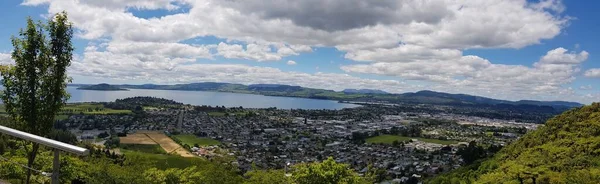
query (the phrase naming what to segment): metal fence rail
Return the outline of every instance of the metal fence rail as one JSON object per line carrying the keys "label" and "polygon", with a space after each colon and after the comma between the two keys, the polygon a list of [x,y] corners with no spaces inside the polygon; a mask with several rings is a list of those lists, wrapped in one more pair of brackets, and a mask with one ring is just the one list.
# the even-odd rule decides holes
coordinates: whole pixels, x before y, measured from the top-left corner
{"label": "metal fence rail", "polygon": [[58,178],[59,174],[59,152],[64,151],[78,155],[85,155],[89,154],[89,150],[76,146],[68,144],[36,135],[21,131],[10,128],[4,126],[0,126],[0,133],[6,134],[12,136],[20,138],[41,144],[49,147],[54,148],[53,173],[52,171],[52,184],[59,184]]}

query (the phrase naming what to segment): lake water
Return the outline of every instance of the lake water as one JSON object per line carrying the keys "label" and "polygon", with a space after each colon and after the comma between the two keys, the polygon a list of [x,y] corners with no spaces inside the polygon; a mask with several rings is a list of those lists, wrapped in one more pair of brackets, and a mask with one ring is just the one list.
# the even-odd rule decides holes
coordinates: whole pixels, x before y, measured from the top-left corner
{"label": "lake water", "polygon": [[67,91],[72,95],[68,102],[109,102],[129,97],[142,96],[148,96],[169,99],[186,104],[197,105],[223,106],[228,107],[261,108],[275,107],[279,109],[337,109],[357,107],[358,105],[353,104],[339,103],[337,101],[287,97],[280,97],[246,94],[218,92],[198,91],[157,90],[135,89],[131,89],[128,91],[104,91],[82,90],[77,90],[76,87],[68,86]]}

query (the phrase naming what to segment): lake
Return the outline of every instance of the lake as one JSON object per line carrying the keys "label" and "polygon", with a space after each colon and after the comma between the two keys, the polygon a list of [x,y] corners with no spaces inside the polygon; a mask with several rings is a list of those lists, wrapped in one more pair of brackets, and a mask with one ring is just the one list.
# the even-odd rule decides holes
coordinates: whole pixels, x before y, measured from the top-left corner
{"label": "lake", "polygon": [[104,91],[82,90],[76,90],[77,87],[69,86],[66,90],[72,95],[68,102],[109,102],[129,97],[142,96],[148,96],[169,99],[186,104],[197,105],[223,106],[228,107],[261,108],[275,107],[279,109],[337,109],[358,107],[359,105],[343,103],[338,103],[337,101],[312,99],[303,98],[285,97],[265,96],[261,95],[202,91],[188,91],[166,90],[131,89],[128,91]]}

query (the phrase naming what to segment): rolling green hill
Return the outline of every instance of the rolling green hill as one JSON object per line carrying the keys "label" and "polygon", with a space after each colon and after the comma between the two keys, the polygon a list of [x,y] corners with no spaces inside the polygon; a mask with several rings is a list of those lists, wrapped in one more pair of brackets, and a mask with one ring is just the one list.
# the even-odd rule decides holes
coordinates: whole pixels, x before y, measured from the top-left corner
{"label": "rolling green hill", "polygon": [[104,83],[101,84],[85,86],[82,86],[76,89],[83,90],[93,90],[110,91],[127,91],[127,89],[122,88],[115,86]]}
{"label": "rolling green hill", "polygon": [[[555,101],[541,101],[527,100],[515,101],[501,100],[464,94],[454,94],[431,91],[426,90],[422,91],[399,94],[392,94],[377,90],[355,90],[349,89],[338,92],[331,90],[308,88],[304,87],[278,84],[255,84],[247,85],[227,83],[209,82],[203,82],[201,83],[178,84],[172,85],[157,85],[153,84],[133,85],[126,84],[122,85],[114,85],[102,84],[96,85],[135,89],[181,90],[200,91],[214,91],[256,94],[278,96],[285,96],[322,99],[341,100],[372,101],[385,101],[393,103],[415,103],[434,104],[467,105],[481,104],[490,105],[500,105],[498,104],[518,106],[522,105],[531,106],[546,106],[565,110],[569,108],[582,106],[582,104],[573,102]],[[82,84],[74,84],[71,86],[86,86]]]}
{"label": "rolling green hill", "polygon": [[593,104],[567,111],[547,121],[545,126],[528,133],[520,139],[504,148],[492,158],[448,173],[429,181],[429,183],[469,183],[600,183],[600,103]]}

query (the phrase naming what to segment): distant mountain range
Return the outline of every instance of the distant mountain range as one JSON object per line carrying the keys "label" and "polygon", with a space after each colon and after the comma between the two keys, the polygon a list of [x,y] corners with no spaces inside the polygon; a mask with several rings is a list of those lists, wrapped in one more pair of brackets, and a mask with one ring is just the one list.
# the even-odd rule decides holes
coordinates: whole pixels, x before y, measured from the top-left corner
{"label": "distant mountain range", "polygon": [[545,101],[523,100],[515,101],[501,100],[484,97],[462,94],[452,94],[432,91],[426,90],[413,93],[407,93],[401,94],[407,97],[418,98],[437,98],[441,100],[451,100],[451,103],[462,103],[485,104],[495,105],[500,104],[523,105],[550,106],[560,108],[565,108],[579,107],[584,105],[576,102],[556,101]]}
{"label": "distant mountain range", "polygon": [[[297,86],[274,84],[257,84],[247,85],[227,83],[209,82],[198,83],[167,85],[144,84],[140,85],[131,85],[127,84],[121,85],[108,85],[117,88],[140,89],[177,90],[200,91],[212,91],[255,94],[274,96],[282,96],[347,101],[376,102],[399,103],[431,104],[446,105],[458,105],[462,106],[469,105],[486,105],[499,106],[507,108],[511,106],[520,106],[524,108],[536,108],[536,106],[544,107],[551,107],[560,112],[573,107],[579,107],[583,105],[575,102],[557,101],[541,101],[527,100],[513,101],[494,99],[485,97],[462,94],[454,94],[431,91],[426,90],[415,92],[399,94],[392,94],[381,90],[363,89],[348,89],[338,92],[331,90],[308,88]],[[93,86],[95,85],[77,84],[70,84],[70,86]],[[109,84],[100,84],[105,87]]]}
{"label": "distant mountain range", "polygon": [[388,94],[390,93],[381,90],[367,89],[346,89],[341,92],[343,92],[349,94]]}

